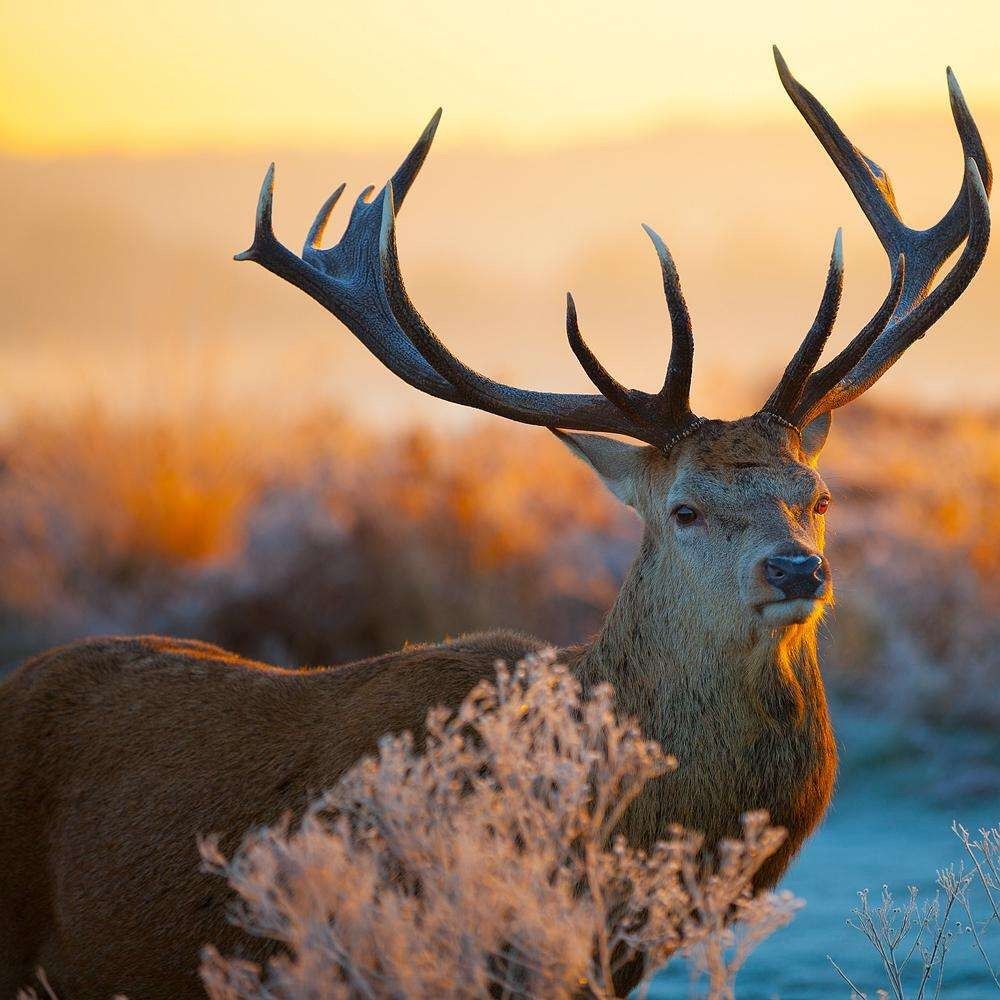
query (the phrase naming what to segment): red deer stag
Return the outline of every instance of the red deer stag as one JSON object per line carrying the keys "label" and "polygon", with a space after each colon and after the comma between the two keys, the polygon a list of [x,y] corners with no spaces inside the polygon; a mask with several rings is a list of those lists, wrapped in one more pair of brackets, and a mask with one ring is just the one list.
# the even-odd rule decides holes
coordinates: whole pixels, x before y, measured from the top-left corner
{"label": "red deer stag", "polygon": [[[848,183],[889,257],[892,288],[868,324],[827,365],[814,370],[834,323],[842,288],[841,240],[838,233],[816,319],[761,410],[735,422],[698,417],[688,405],[693,353],[691,324],[672,258],[659,236],[647,228],[660,262],[673,339],[663,387],[653,394],[621,385],[587,347],[569,298],[566,325],[571,348],[599,393],[571,394],[532,391],[496,382],[461,363],[431,330],[404,290],[397,257],[395,217],[429,151],[438,115],[379,195],[357,200],[341,242],[324,250],[320,239],[342,187],[322,206],[299,258],[277,241],[271,228],[273,167],[263,181],[252,246],[236,259],[255,261],[310,295],[342,322],[390,370],[423,393],[551,430],[646,522],[640,551],[597,637],[559,653],[583,683],[612,682],[622,708],[681,760],[680,770],[647,790],[622,824],[632,841],[648,845],[675,821],[717,838],[738,834],[741,813],[762,807],[789,832],[786,844],[761,873],[760,888],[773,885],[825,811],[834,781],[836,755],[816,653],[817,624],[832,595],[830,568],[823,554],[828,491],[815,468],[834,410],[863,394],[957,300],[979,268],[988,243],[990,166],[976,125],[949,70],[950,103],[964,154],[964,180],[957,199],[937,225],[919,232],[902,223],[887,174],[854,147],[820,103],[796,81],[776,52],[782,84]],[[248,661],[202,642],[152,637],[89,639],[44,654],[12,673],[0,690],[0,996],[7,998],[42,964],[58,991],[77,999],[123,993],[146,1000],[199,995],[196,965],[204,942],[259,959],[265,946],[227,924],[223,886],[198,871],[196,835],[226,830],[230,848],[247,828],[301,809],[390,731],[420,730],[429,706],[456,703],[501,660],[515,661],[545,644],[522,634],[493,631],[328,669],[286,670]],[[964,241],[959,259],[932,289],[937,271]],[[637,439],[642,445],[570,431],[608,432]]]}

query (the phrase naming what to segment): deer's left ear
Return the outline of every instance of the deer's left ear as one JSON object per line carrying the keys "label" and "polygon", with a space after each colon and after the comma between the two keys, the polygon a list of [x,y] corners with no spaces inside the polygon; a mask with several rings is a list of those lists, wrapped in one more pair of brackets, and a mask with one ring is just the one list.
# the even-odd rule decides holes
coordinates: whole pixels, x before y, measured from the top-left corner
{"label": "deer's left ear", "polygon": [[610,491],[625,504],[635,507],[637,500],[637,479],[643,463],[646,448],[594,433],[576,434],[553,429],[553,433],[578,457],[582,459],[596,471]]}
{"label": "deer's left ear", "polygon": [[814,465],[827,439],[832,422],[832,412],[827,412],[819,415],[803,428],[801,433],[803,449],[809,462]]}

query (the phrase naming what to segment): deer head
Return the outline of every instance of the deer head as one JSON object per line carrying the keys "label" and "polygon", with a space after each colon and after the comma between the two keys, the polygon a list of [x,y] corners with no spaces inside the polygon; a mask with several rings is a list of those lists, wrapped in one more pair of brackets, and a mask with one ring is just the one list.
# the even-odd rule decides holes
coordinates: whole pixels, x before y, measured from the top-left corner
{"label": "deer head", "polygon": [[[334,247],[321,248],[323,230],[344,186],[327,199],[310,230],[300,259],[277,241],[272,230],[273,164],[261,188],[253,245],[235,259],[253,260],[309,294],[344,323],[387,368],[424,393],[522,422],[548,428],[596,471],[619,499],[635,508],[647,524],[647,548],[672,567],[664,600],[676,611],[695,605],[716,617],[724,607],[736,632],[772,630],[813,620],[832,597],[831,574],[824,555],[823,516],[831,498],[815,466],[829,429],[832,411],[863,394],[958,299],[981,264],[988,243],[990,165],[978,131],[953,74],[947,70],[951,105],[964,156],[964,179],[956,201],[936,225],[921,231],[908,228],[900,218],[889,178],[880,167],[854,147],[820,103],[795,80],[776,48],[775,60],[783,86],[844,177],[888,255],[891,282],[887,297],[863,329],[826,365],[816,368],[837,315],[843,280],[842,239],[837,233],[817,317],[760,411],[734,422],[696,416],[689,403],[694,345],[691,322],[672,257],[659,235],[645,225],[659,258],[671,327],[671,347],[663,385],[655,394],[624,386],[611,375],[582,339],[572,296],[567,298],[567,334],[571,348],[598,392],[575,394],[534,391],[499,383],[467,367],[433,333],[408,296],[401,277],[396,241],[395,218],[426,156],[440,118],[439,110],[389,183],[369,202],[370,187],[358,199],[343,237]],[[932,289],[938,270],[964,240],[965,246],[956,263]],[[646,442],[642,447],[601,435],[605,431]]]}

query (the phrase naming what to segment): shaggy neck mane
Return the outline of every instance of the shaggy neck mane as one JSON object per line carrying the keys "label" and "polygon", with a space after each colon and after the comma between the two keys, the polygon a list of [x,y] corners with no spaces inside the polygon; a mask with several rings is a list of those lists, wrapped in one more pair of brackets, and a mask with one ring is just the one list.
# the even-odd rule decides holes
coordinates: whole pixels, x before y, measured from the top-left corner
{"label": "shaggy neck mane", "polygon": [[621,829],[635,845],[651,846],[671,822],[704,832],[709,843],[740,834],[738,817],[750,810],[765,809],[774,823],[789,831],[786,843],[758,874],[757,887],[772,886],[821,816],[832,791],[836,768],[836,750],[819,669],[816,644],[818,619],[771,631],[745,613],[694,600],[695,588],[664,566],[657,547],[647,540],[598,636],[591,644],[564,651],[563,656],[586,689],[603,682],[614,686],[618,710],[636,718],[643,732],[678,758],[678,771],[655,782],[630,807]]}
{"label": "shaggy neck mane", "polygon": [[820,677],[817,650],[818,616],[803,624],[774,629],[748,622],[745,615],[730,614],[695,600],[684,581],[678,581],[652,543],[647,539],[597,637],[590,645],[576,651],[576,673],[585,686],[606,682],[614,685],[621,710],[637,716],[649,737],[674,745],[677,736],[707,718],[706,712],[719,711],[733,739],[752,741],[765,729],[776,733],[803,727],[817,712],[825,717],[825,699]]}

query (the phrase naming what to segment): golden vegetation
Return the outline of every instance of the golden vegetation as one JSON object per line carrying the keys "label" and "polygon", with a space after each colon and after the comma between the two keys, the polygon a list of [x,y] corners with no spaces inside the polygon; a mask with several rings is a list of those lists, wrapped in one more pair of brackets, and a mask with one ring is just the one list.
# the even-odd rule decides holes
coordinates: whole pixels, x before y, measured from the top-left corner
{"label": "golden vegetation", "polygon": [[[418,429],[391,435],[370,433],[326,410],[279,424],[258,412],[204,407],[183,418],[147,415],[127,423],[93,407],[60,420],[25,417],[12,421],[0,440],[0,657],[7,662],[57,641],[88,633],[158,631],[195,636],[284,663],[333,662],[496,624],[522,628],[557,643],[572,641],[595,629],[633,553],[638,527],[601,489],[589,472],[540,431],[483,423],[457,435]],[[833,688],[881,700],[891,679],[897,708],[936,718],[996,721],[1000,615],[1000,522],[994,510],[1000,487],[1000,428],[994,414],[911,415],[858,406],[839,417],[822,465],[835,495],[829,551],[837,578],[838,604],[828,626],[827,676]]]}

